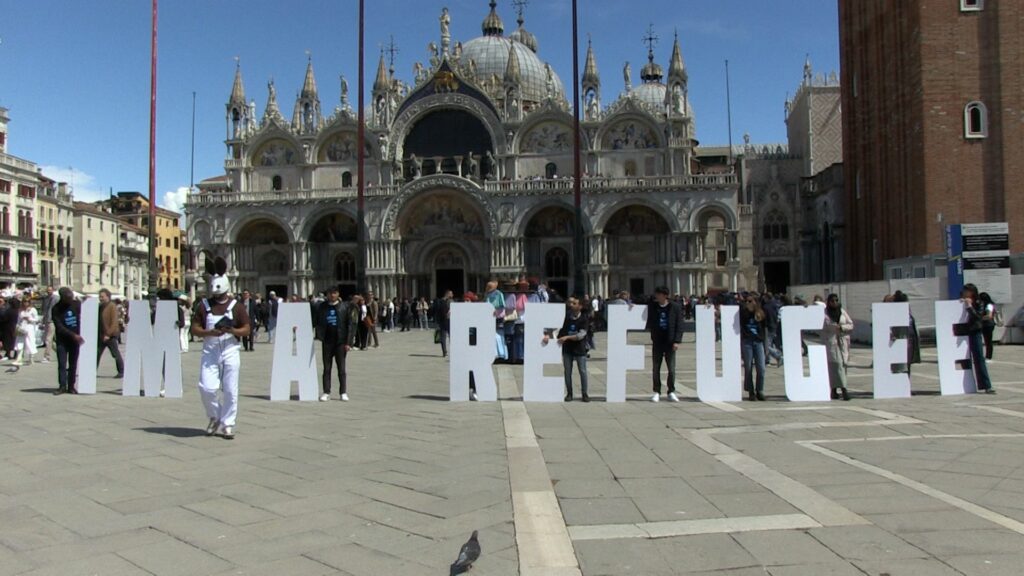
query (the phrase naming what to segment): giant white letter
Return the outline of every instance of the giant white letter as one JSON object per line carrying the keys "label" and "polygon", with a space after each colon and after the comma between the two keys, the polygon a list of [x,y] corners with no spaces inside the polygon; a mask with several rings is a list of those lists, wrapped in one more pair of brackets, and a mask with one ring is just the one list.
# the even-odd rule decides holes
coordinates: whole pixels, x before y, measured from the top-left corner
{"label": "giant white letter", "polygon": [[820,330],[824,327],[825,307],[817,305],[809,306],[785,306],[780,311],[783,331],[784,365],[785,388],[787,396],[791,401],[827,401],[831,399],[826,352],[824,345],[807,345],[809,375],[805,377],[803,371],[801,339],[803,330]]}
{"label": "giant white letter", "polygon": [[129,309],[126,339],[125,376],[122,385],[122,395],[127,396],[138,396],[142,388],[146,397],[155,398],[159,396],[160,388],[163,383],[166,397],[182,398],[181,356],[179,332],[177,327],[178,313],[177,301],[161,300],[157,302],[155,320],[151,321],[151,307],[149,301],[133,300],[128,303]]}
{"label": "giant white letter", "polygon": [[897,328],[909,328],[910,311],[909,303],[903,302],[872,304],[872,330],[873,350],[874,398],[909,398],[911,394],[911,384],[909,373],[893,373],[892,364],[905,364],[909,367],[908,342],[907,338],[892,339],[892,329]]}
{"label": "giant white letter", "polygon": [[[496,330],[493,305],[486,303],[451,303],[450,308],[450,371],[450,401],[469,401],[469,378],[472,373],[479,401],[497,401],[497,388],[492,367],[496,354]],[[470,343],[470,329],[475,329],[476,336],[475,343]]]}
{"label": "giant white letter", "polygon": [[941,395],[954,395],[978,392],[973,370],[959,368],[957,363],[970,358],[968,337],[954,335],[954,325],[966,323],[968,317],[964,303],[958,300],[936,301],[935,306],[935,329]]}
{"label": "giant white letter", "polygon": [[544,377],[544,366],[548,364],[561,364],[562,359],[561,348],[553,337],[547,344],[543,344],[544,329],[561,329],[566,313],[566,305],[560,304],[528,303],[526,309],[524,344],[523,401],[562,402],[564,392],[564,377]]}
{"label": "giant white letter", "polygon": [[606,308],[608,315],[607,339],[606,394],[608,402],[625,402],[627,387],[627,370],[643,370],[645,366],[645,347],[641,345],[627,345],[628,330],[644,330],[646,323],[647,306],[610,305]]}
{"label": "giant white letter", "polygon": [[77,380],[75,388],[79,394],[96,394],[96,356],[99,321],[98,314],[98,299],[90,297],[81,302],[80,327],[80,335],[84,338],[84,343],[80,345],[77,369]]}
{"label": "giant white letter", "polygon": [[318,397],[318,378],[310,306],[306,303],[280,303],[279,307],[273,356],[270,397],[271,401],[285,401],[290,399],[291,383],[297,381],[300,401],[316,401]]}
{"label": "giant white letter", "polygon": [[697,306],[696,311],[696,363],[697,391],[699,399],[704,402],[738,402],[742,400],[743,383],[742,362],[738,306],[720,306],[721,334],[722,376],[717,376],[715,341],[715,309],[710,306]]}

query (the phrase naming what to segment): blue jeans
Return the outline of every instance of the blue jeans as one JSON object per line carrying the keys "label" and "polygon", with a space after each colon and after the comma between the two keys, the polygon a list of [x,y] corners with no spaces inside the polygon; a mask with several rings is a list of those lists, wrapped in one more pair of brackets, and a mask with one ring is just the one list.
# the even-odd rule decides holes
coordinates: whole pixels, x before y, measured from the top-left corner
{"label": "blue jeans", "polygon": [[[745,390],[750,391],[763,392],[764,382],[765,360],[765,350],[763,342],[751,340],[745,340],[741,342],[742,355],[742,359],[744,367],[744,384]],[[753,375],[753,371],[756,366],[756,388]]]}
{"label": "blue jeans", "polygon": [[985,356],[985,349],[984,340],[982,332],[978,332],[969,334],[968,341],[972,368],[978,390],[985,390],[993,388],[988,372]]}
{"label": "blue jeans", "polygon": [[572,395],[573,391],[572,382],[572,368],[574,360],[577,365],[580,376],[581,389],[581,393],[584,397],[588,395],[587,364],[587,357],[584,355],[576,355],[569,353],[562,353],[563,361],[565,385],[567,395]]}

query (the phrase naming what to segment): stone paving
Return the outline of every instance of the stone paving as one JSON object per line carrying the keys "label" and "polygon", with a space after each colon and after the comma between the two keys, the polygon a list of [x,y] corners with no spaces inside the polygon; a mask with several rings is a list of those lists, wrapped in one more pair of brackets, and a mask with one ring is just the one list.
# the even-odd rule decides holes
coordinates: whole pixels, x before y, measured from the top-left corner
{"label": "stone paving", "polygon": [[[103,359],[96,396],[53,396],[55,364],[36,365],[5,373],[0,388],[0,574],[409,575],[443,574],[472,530],[478,529],[484,553],[472,572],[487,575],[854,575],[1020,575],[1024,556],[1024,363],[1018,347],[998,347],[991,368],[998,395],[939,397],[934,349],[925,349],[925,364],[915,367],[913,399],[870,400],[869,350],[855,350],[851,401],[801,405],[784,400],[781,369],[768,368],[768,402],[709,405],[695,401],[692,332],[678,357],[682,403],[648,403],[649,374],[630,373],[627,403],[523,404],[516,399],[522,387],[522,367],[497,367],[501,403],[448,403],[447,365],[428,332],[382,334],[380,348],[350,354],[350,402],[269,402],[270,346],[243,355],[241,409],[236,440],[204,437],[205,418],[194,386],[199,356],[196,347],[184,356],[184,399],[122,398],[110,359]],[[590,366],[592,397],[604,396],[603,333]]]}

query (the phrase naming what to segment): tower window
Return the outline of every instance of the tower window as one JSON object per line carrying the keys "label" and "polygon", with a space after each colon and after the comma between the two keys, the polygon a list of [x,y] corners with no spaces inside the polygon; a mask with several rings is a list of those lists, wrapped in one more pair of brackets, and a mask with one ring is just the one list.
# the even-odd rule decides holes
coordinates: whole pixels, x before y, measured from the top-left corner
{"label": "tower window", "polygon": [[347,171],[342,173],[342,187],[348,188],[352,186],[352,173],[349,171]]}
{"label": "tower window", "polygon": [[984,6],[984,0],[960,0],[960,9],[965,12],[970,11],[981,11]]}
{"label": "tower window", "polygon": [[964,111],[965,134],[965,138],[983,138],[987,137],[987,110],[984,104],[979,101],[974,101],[967,104]]}
{"label": "tower window", "polygon": [[272,188],[274,191],[278,191],[282,190],[282,179],[280,175],[274,175],[272,179]]}

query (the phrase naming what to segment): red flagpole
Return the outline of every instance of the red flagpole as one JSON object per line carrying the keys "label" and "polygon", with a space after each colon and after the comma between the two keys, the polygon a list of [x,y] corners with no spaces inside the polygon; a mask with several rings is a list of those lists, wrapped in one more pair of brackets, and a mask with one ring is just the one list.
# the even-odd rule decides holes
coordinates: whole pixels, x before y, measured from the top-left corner
{"label": "red flagpole", "polygon": [[364,181],[365,147],[364,60],[364,0],[359,0],[358,33],[358,87],[357,162],[357,289],[361,293],[367,290],[366,281],[366,247],[365,206],[365,185]]}
{"label": "red flagpole", "polygon": [[149,161],[149,266],[150,270],[149,287],[149,297],[154,298],[159,282],[159,268],[156,261],[155,239],[156,193],[156,127],[157,51],[157,30],[158,0],[152,0],[151,60],[150,124]]}

